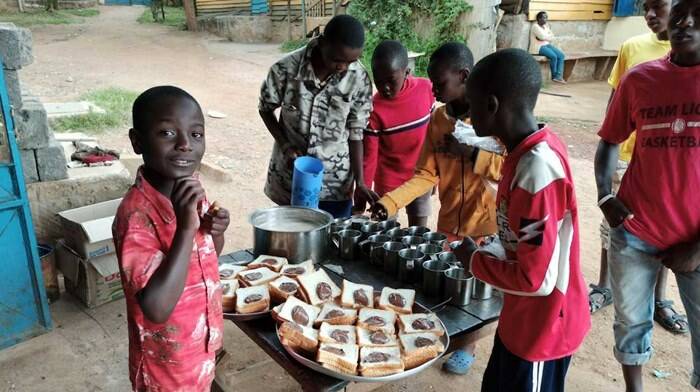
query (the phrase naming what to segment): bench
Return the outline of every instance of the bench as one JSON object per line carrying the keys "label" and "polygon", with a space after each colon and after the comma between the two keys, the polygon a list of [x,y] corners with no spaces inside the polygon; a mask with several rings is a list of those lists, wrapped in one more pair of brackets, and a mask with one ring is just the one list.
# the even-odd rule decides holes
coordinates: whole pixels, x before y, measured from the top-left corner
{"label": "bench", "polygon": [[[564,71],[564,79],[570,81],[607,80],[611,72],[618,53],[619,52],[599,49],[597,50],[574,52],[565,52],[566,57]],[[540,63],[544,80],[551,80],[551,75],[548,59],[544,56],[536,55],[532,56]]]}

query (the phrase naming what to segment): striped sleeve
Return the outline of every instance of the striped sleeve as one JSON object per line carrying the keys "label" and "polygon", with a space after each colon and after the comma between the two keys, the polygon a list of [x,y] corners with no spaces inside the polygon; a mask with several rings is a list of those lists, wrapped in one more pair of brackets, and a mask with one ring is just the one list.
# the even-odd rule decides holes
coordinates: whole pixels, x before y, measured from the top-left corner
{"label": "striped sleeve", "polygon": [[500,227],[501,230],[509,230],[516,236],[515,252],[510,252],[504,261],[483,250],[474,253],[471,260],[471,270],[477,278],[490,284],[509,294],[521,296],[549,296],[556,287],[565,294],[569,279],[570,251],[573,238],[573,220],[568,210],[569,186],[563,165],[554,151],[544,142],[520,159],[510,190],[507,215],[508,228]]}

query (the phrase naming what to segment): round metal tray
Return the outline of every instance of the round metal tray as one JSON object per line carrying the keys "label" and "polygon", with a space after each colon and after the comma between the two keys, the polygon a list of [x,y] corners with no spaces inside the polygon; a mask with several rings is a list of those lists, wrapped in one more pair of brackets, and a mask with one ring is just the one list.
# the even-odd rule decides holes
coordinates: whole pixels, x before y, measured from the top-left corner
{"label": "round metal tray", "polygon": [[224,312],[222,318],[234,321],[248,321],[257,319],[265,317],[271,314],[271,309],[266,310],[268,311],[245,314],[232,313]]}
{"label": "round metal tray", "polygon": [[[297,353],[291,348],[283,344],[283,346],[289,355],[303,365],[317,372],[346,381],[373,383],[384,383],[397,381],[417,374],[430,367],[442,357],[447,352],[450,343],[450,339],[446,328],[443,322],[438,318],[445,333],[440,338],[445,350],[436,357],[429,361],[417,367],[392,375],[377,377],[365,377],[357,375],[352,375],[334,371],[324,367],[319,363]],[[417,303],[414,303],[414,313],[430,313],[429,309]],[[277,336],[279,340],[279,323],[276,327]]]}

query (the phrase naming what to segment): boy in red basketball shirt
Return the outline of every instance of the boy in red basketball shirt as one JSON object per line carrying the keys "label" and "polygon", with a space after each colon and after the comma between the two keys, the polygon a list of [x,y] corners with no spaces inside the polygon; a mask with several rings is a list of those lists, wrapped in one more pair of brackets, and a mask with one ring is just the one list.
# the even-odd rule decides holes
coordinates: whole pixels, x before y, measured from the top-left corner
{"label": "boy in red basketball shirt", "polygon": [[218,270],[218,255],[224,246],[224,233],[229,223],[229,212],[222,208],[210,208],[196,173],[205,150],[204,121],[200,106],[192,96],[177,87],[161,86],[149,89],[140,95],[133,104],[133,126],[129,134],[134,151],[143,156],[144,164],[138,171],[135,183],[125,196],[115,216],[113,233],[126,301],[129,338],[129,372],[133,391],[209,391],[214,377],[215,353],[222,345],[223,324],[222,301]]}
{"label": "boy in red basketball shirt", "polygon": [[[611,228],[608,259],[615,311],[614,331],[615,339],[614,355],[622,367],[627,391],[643,391],[643,367],[653,355],[652,338],[655,281],[662,264],[675,273],[681,299],[688,316],[693,364],[690,384],[700,391],[700,208],[700,95],[700,0],[678,0],[672,7],[668,27],[671,49],[670,56],[640,64],[625,75],[614,95],[599,134],[601,138],[596,154],[595,168],[599,205]],[[623,178],[619,193],[613,194],[611,186],[619,151],[619,144],[626,140],[636,128],[637,132],[633,158]]]}
{"label": "boy in red basketball shirt", "polygon": [[580,268],[579,255],[578,213],[572,177],[565,146],[547,125],[538,125],[533,112],[542,82],[538,64],[527,52],[517,49],[506,49],[485,57],[474,68],[468,80],[467,96],[471,107],[471,119],[477,135],[497,137],[509,151],[502,168],[496,203],[499,238],[480,248],[467,238],[456,252],[459,259],[469,266],[474,276],[504,292],[504,302],[490,360],[483,378],[482,391],[502,391],[551,392],[564,390],[566,373],[572,356],[582,342],[590,327],[586,286]]}
{"label": "boy in red basketball shirt", "polygon": [[[408,66],[408,54],[406,48],[398,41],[388,40],[380,43],[374,51],[372,59],[372,69],[377,92],[373,98],[373,110],[370,115],[369,128],[365,133],[364,144],[364,178],[366,186],[381,196],[397,188],[412,177],[424,143],[432,110],[435,104],[431,83],[428,79],[411,76]],[[430,199],[432,192],[427,192],[406,206],[409,226],[425,226],[431,211]],[[355,196],[355,211],[364,211],[367,202],[374,202],[378,197],[374,200],[364,200],[363,193],[357,192]]]}

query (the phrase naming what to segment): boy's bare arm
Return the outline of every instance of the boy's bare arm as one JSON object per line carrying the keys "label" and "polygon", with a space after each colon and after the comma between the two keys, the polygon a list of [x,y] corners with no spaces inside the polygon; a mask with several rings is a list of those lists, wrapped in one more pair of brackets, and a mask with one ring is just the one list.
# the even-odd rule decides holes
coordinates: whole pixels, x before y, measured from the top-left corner
{"label": "boy's bare arm", "polygon": [[351,167],[354,177],[356,185],[355,189],[356,195],[355,201],[356,200],[363,202],[369,202],[371,206],[379,199],[379,195],[367,187],[365,183],[363,163],[364,159],[364,150],[363,141],[351,140],[349,143]]}
{"label": "boy's bare arm", "polygon": [[300,156],[304,155],[300,149],[291,142],[289,132],[286,131],[275,116],[273,111],[265,111],[261,110],[259,113],[266,127],[280,147],[282,153],[290,156],[291,159],[295,159]]}
{"label": "boy's bare arm", "polygon": [[144,314],[150,321],[157,323],[164,323],[170,316],[184,289],[195,235],[200,225],[200,219],[197,209],[197,205],[205,196],[204,190],[199,182],[192,178],[178,180],[173,189],[171,199],[175,212],[177,223],[177,228],[170,248],[166,257],[151,277],[146,285],[137,295],[138,300]]}
{"label": "boy's bare arm", "polygon": [[603,202],[600,207],[606,219],[611,227],[617,227],[627,219],[633,218],[632,212],[618,199],[612,196],[612,177],[617,167],[617,163],[619,155],[619,145],[609,143],[601,139],[598,146],[595,157],[595,176],[597,185],[599,202]]}

